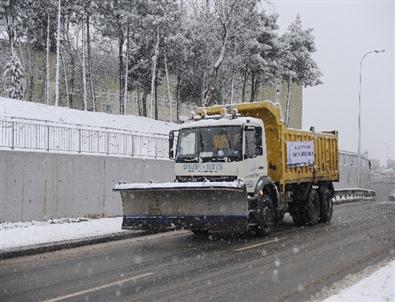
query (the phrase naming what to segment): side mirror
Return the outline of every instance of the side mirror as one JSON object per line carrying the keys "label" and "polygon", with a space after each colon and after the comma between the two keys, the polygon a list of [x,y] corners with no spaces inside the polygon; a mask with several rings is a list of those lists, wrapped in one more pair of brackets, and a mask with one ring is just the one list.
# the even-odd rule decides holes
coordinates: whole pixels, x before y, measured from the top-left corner
{"label": "side mirror", "polygon": [[173,129],[171,132],[170,130],[169,137],[169,159],[174,159],[174,132],[175,132]]}

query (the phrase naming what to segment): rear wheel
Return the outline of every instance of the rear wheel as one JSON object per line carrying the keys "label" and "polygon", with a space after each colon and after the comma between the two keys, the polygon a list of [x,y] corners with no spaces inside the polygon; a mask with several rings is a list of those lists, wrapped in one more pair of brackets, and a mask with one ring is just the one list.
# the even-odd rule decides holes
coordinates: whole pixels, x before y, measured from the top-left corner
{"label": "rear wheel", "polygon": [[318,223],[320,218],[320,203],[319,196],[316,190],[311,190],[310,194],[309,195],[308,201],[306,205],[306,211],[308,215],[308,220],[310,225],[313,225]]}
{"label": "rear wheel", "polygon": [[306,225],[307,224],[304,213],[303,212],[301,206],[300,208],[294,209],[291,213],[292,218],[295,225],[300,226]]}
{"label": "rear wheel", "polygon": [[257,222],[257,228],[256,228],[258,236],[267,236],[271,234],[275,229],[276,225],[276,217],[271,198],[267,195],[262,197],[262,198],[258,200],[257,209],[257,214],[256,218]]}
{"label": "rear wheel", "polygon": [[320,221],[324,223],[330,222],[333,212],[333,206],[332,195],[330,189],[326,186],[322,186],[319,191],[320,205]]}
{"label": "rear wheel", "polygon": [[311,190],[309,194],[307,199],[301,202],[297,208],[292,211],[292,217],[296,225],[313,225],[317,224],[320,218],[320,200],[318,194],[316,190]]}

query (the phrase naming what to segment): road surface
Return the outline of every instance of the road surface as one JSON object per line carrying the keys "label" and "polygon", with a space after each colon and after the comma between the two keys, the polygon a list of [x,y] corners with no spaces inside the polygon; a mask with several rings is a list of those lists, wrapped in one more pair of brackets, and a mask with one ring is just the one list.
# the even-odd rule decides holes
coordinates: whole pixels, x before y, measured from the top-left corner
{"label": "road surface", "polygon": [[335,206],[332,223],[303,228],[294,226],[288,216],[274,235],[264,238],[245,236],[241,238],[217,237],[207,239],[198,237],[187,231],[171,232],[37,255],[4,260],[0,261],[0,301],[302,301],[348,275],[360,271],[366,267],[395,256],[395,202],[360,202]]}

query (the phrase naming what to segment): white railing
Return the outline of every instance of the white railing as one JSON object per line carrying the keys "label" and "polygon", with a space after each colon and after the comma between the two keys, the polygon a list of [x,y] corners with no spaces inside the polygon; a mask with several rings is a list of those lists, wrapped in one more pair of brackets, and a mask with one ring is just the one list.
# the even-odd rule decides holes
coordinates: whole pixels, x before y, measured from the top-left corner
{"label": "white railing", "polygon": [[68,124],[62,125],[34,121],[0,120],[0,147],[12,149],[30,149],[48,151],[100,154],[115,155],[123,155],[135,157],[168,158],[168,136],[161,134],[147,134],[118,129],[94,128]]}

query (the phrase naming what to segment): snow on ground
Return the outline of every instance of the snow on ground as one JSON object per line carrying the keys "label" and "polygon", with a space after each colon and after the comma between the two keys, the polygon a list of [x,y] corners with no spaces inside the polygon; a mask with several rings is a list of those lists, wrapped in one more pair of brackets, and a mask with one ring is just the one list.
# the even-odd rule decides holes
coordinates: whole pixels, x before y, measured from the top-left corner
{"label": "snow on ground", "polygon": [[5,223],[0,223],[0,251],[7,249],[45,243],[83,238],[114,233],[123,232],[121,228],[122,221],[122,217],[117,217],[115,218],[103,218],[97,219],[75,218],[67,218],[50,220],[45,222],[27,222]]}
{"label": "snow on ground", "polygon": [[6,118],[29,119],[44,121],[49,121],[55,123],[79,125],[127,130],[136,132],[147,133],[155,133],[168,135],[169,131],[178,128],[177,124],[173,123],[154,120],[149,118],[130,115],[118,115],[99,112],[90,112],[62,107],[49,106],[45,104],[36,103],[5,98],[0,97],[0,119]]}
{"label": "snow on ground", "polygon": [[355,284],[322,301],[325,302],[341,302],[345,301],[356,302],[384,302],[395,301],[395,261],[393,261]]}

